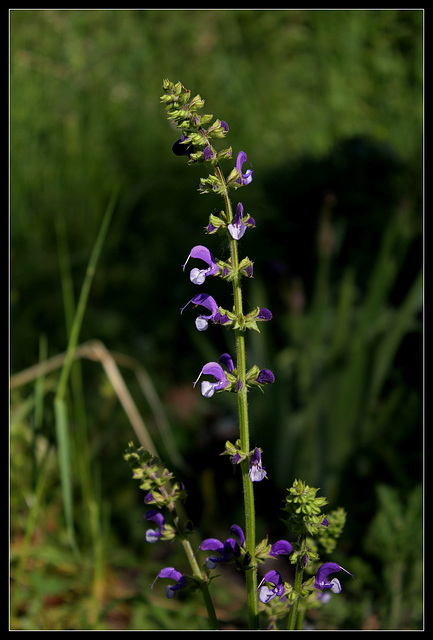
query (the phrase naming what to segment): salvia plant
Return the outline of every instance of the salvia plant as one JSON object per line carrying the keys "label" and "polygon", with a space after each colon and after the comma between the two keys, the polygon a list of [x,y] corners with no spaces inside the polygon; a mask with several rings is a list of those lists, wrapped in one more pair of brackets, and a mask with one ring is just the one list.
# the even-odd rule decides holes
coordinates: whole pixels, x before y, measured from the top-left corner
{"label": "salvia plant", "polygon": [[[210,214],[204,232],[209,238],[217,234],[226,238],[227,258],[215,258],[209,246],[199,245],[189,248],[183,271],[190,268],[189,277],[192,284],[198,287],[209,285],[212,278],[218,277],[231,284],[234,304],[229,310],[221,307],[211,294],[200,291],[191,298],[180,311],[199,309],[194,323],[199,332],[206,331],[211,323],[230,329],[234,337],[234,356],[225,352],[217,361],[203,364],[193,385],[199,385],[205,399],[226,391],[236,396],[239,419],[239,438],[234,442],[227,442],[221,455],[228,456],[233,467],[240,470],[244,508],[244,523],[232,525],[225,540],[206,538],[193,548],[191,535],[194,529],[184,510],[185,489],[156,457],[131,443],[124,455],[145,494],[144,502],[149,507],[143,518],[149,526],[144,536],[149,544],[178,540],[185,550],[192,574],[186,575],[173,566],[162,568],[152,584],[152,588],[159,579],[166,581],[166,598],[173,598],[179,590],[201,591],[212,629],[220,628],[208,587],[221,563],[231,563],[244,574],[249,629],[269,628],[276,629],[283,623],[288,630],[301,629],[305,610],[320,606],[342,590],[339,577],[351,573],[335,562],[320,563],[320,553],[332,554],[344,526],[346,515],[342,508],[325,515],[326,498],[317,496],[318,490],[297,479],[289,489],[282,509],[290,540],[256,540],[254,485],[267,477],[261,449],[250,444],[248,393],[254,387],[261,389],[275,381],[273,372],[257,365],[246,368],[246,335],[249,330],[259,331],[259,323],[272,321],[272,313],[266,308],[243,309],[242,281],[253,276],[253,261],[239,255],[239,241],[257,225],[240,201],[234,206],[230,197],[253,182],[253,171],[247,154],[240,150],[229,173],[223,170],[223,164],[234,160],[232,147],[217,148],[230,132],[227,122],[201,112],[205,103],[200,95],[193,96],[180,82],[174,83],[166,79],[163,83],[162,102],[166,108],[168,120],[179,128],[180,136],[171,149],[175,155],[186,157],[189,165],[205,165],[211,173],[199,181],[199,193],[218,195],[223,198],[223,208]],[[288,565],[293,565],[293,582],[286,581],[278,570],[270,568],[258,582],[258,567],[266,562],[267,566],[281,556],[286,556]]]}

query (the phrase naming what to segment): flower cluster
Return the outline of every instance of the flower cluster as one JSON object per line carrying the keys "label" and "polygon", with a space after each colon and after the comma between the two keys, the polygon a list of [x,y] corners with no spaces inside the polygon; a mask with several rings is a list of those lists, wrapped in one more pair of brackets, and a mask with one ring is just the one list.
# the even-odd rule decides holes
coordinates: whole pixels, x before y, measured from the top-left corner
{"label": "flower cluster", "polygon": [[177,501],[184,501],[186,497],[186,492],[183,483],[179,482],[174,482],[174,477],[172,473],[162,465],[159,459],[142,448],[136,449],[133,443],[131,442],[124,454],[124,458],[129,464],[133,474],[133,478],[140,481],[140,489],[146,492],[144,500],[146,505],[154,505],[159,508],[166,507],[172,511]]}
{"label": "flower cluster", "polygon": [[310,487],[301,480],[295,480],[286,497],[284,510],[289,513],[289,517],[285,522],[288,528],[296,535],[308,534],[313,536],[318,534],[320,525],[328,524],[325,517],[321,512],[322,507],[327,504],[327,499],[323,497],[315,497],[319,489]]}
{"label": "flower cluster", "polygon": [[[259,593],[259,599],[263,604],[267,604],[272,600],[277,597],[284,601],[288,600],[289,602],[293,601],[296,595],[291,584],[284,582],[280,573],[274,569],[266,573],[258,587]],[[341,592],[342,588],[340,582],[337,578],[329,579],[329,575],[343,571],[353,578],[353,575],[336,563],[329,562],[321,565],[318,570],[314,580],[307,581],[303,586],[306,595],[313,589],[322,592],[328,588],[332,593],[337,594]]]}

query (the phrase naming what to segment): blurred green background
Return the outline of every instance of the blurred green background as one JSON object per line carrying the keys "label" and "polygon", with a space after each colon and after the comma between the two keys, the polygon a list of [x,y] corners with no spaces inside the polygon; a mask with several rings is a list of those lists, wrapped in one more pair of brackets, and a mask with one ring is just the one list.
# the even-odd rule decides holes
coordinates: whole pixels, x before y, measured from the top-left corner
{"label": "blurred green background", "polygon": [[[335,560],[357,576],[339,597],[309,617],[317,629],[419,629],[422,625],[422,300],[423,12],[419,10],[10,10],[10,114],[11,516],[11,629],[206,629],[201,606],[194,599],[166,601],[162,589],[148,590],[162,565],[184,566],[173,545],[145,545],[144,504],[122,455],[129,440],[138,441],[138,432],[121,402],[126,395],[112,384],[120,377],[165,463],[185,482],[190,496],[186,506],[201,534],[224,537],[233,522],[243,523],[240,484],[221,452],[226,439],[236,439],[236,407],[228,393],[205,401],[192,386],[203,364],[234,348],[231,333],[215,326],[198,335],[192,310],[179,311],[196,292],[181,268],[192,246],[203,243],[219,258],[226,249],[215,236],[205,237],[202,230],[221,201],[197,192],[203,170],[170,153],[177,137],[159,101],[163,78],[180,82],[206,99],[205,111],[229,123],[228,145],[247,153],[255,172],[252,184],[236,194],[258,225],[241,241],[241,253],[255,261],[255,278],[245,286],[246,306],[269,306],[275,319],[247,339],[248,364],[273,369],[277,380],[264,394],[250,393],[252,443],[261,447],[270,480],[257,487],[258,536],[286,537],[280,518],[285,491],[296,476],[321,489],[333,508],[343,506],[349,519]],[[118,197],[89,295],[79,343],[99,340],[107,350],[97,353],[84,349],[74,368],[68,395],[73,517],[79,557],[71,550],[64,521],[53,404],[61,361],[44,377],[27,368],[65,352],[75,306],[101,221],[114,189]],[[243,594],[236,575],[221,587],[215,586],[218,610],[227,628],[242,628]],[[206,282],[207,289],[222,306],[230,306],[230,294],[221,282]],[[102,366],[114,357],[122,373],[111,374]]]}

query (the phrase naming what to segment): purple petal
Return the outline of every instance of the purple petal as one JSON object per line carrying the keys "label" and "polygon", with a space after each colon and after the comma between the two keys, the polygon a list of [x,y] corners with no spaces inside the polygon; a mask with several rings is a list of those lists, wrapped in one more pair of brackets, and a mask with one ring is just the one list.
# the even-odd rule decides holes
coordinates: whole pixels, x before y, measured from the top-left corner
{"label": "purple petal", "polygon": [[211,148],[212,147],[207,146],[204,151],[203,154],[203,159],[206,161],[212,159],[214,156],[214,154]]}
{"label": "purple petal", "polygon": [[341,590],[341,586],[338,579],[328,580],[328,575],[339,572],[342,570],[353,577],[349,572],[339,565],[335,563],[325,563],[319,567],[316,575],[315,584],[315,588],[322,590],[328,588],[335,593],[339,593]]}
{"label": "purple petal", "polygon": [[214,362],[210,362],[205,365],[202,370],[202,375],[212,375],[218,381],[227,383],[226,375],[223,369],[219,363]]}
{"label": "purple petal", "polygon": [[224,546],[222,542],[217,539],[211,538],[209,538],[204,540],[201,544],[199,548],[202,550],[206,551],[210,550],[213,551],[217,551],[222,554],[224,553]]}
{"label": "purple petal", "polygon": [[163,515],[158,511],[154,509],[153,509],[146,512],[145,516],[144,516],[146,520],[155,522],[162,530],[164,528],[165,522]]}
{"label": "purple petal", "polygon": [[158,578],[169,578],[174,580],[177,582],[181,581],[183,579],[183,575],[173,567],[167,567],[163,569],[162,569],[157,576],[153,582],[151,586],[152,589],[155,583]]}
{"label": "purple petal", "polygon": [[269,310],[265,308],[261,308],[258,315],[257,315],[256,319],[268,321],[272,319],[272,314]]}
{"label": "purple petal", "polygon": [[264,579],[263,577],[263,582],[269,582],[275,585],[276,586],[280,584],[282,584],[282,580],[281,576],[279,572],[275,570],[271,570],[265,574]]}
{"label": "purple petal", "polygon": [[269,384],[274,382],[275,378],[273,374],[270,370],[265,369],[260,371],[256,379],[256,381],[260,384]]}
{"label": "purple petal", "polygon": [[243,547],[245,543],[245,536],[242,528],[238,525],[235,524],[231,526],[230,530],[233,534],[237,535],[241,547]]}
{"label": "purple petal", "polygon": [[278,555],[285,554],[291,554],[292,552],[292,546],[288,541],[284,540],[280,540],[278,541],[272,545],[271,549],[270,554],[273,557],[277,557]]}
{"label": "purple petal", "polygon": [[252,170],[250,169],[244,174],[242,174],[242,166],[244,162],[248,160],[247,156],[245,152],[241,151],[237,157],[236,167],[240,175],[240,176],[237,180],[238,183],[245,185],[249,184],[252,180]]}
{"label": "purple petal", "polygon": [[227,369],[230,374],[234,369],[234,366],[233,361],[230,355],[226,353],[219,358],[219,362],[224,365]]}

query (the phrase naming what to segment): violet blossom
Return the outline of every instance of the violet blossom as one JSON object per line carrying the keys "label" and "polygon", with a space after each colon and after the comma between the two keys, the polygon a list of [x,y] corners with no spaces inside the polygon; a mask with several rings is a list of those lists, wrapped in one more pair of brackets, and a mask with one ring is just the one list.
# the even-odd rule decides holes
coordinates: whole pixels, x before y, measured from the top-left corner
{"label": "violet blossom", "polygon": [[[260,589],[259,594],[259,599],[262,603],[267,604],[271,600],[276,597],[280,597],[284,596],[285,589],[283,581],[281,576],[279,572],[275,570],[271,570],[265,575],[263,579],[260,583],[258,589]],[[272,588],[268,586],[269,583],[273,585]]]}
{"label": "violet blossom", "polygon": [[164,517],[158,510],[152,509],[147,512],[144,517],[147,521],[151,521],[155,522],[158,526],[154,529],[149,529],[146,531],[145,538],[148,543],[156,543],[162,534],[164,529],[165,523]]}
{"label": "violet blossom", "polygon": [[202,260],[208,265],[208,269],[193,268],[190,273],[190,279],[194,284],[201,285],[205,280],[207,276],[219,274],[219,267],[209,249],[201,245],[193,247],[183,267],[184,271],[189,258],[196,258]]}
{"label": "violet blossom", "polygon": [[259,373],[256,379],[256,382],[260,384],[270,384],[274,382],[275,380],[274,374],[269,370],[268,369],[264,369],[259,372]]}
{"label": "violet blossom", "polygon": [[176,591],[187,586],[187,582],[184,576],[178,571],[172,567],[166,567],[160,571],[151,586],[152,589],[155,583],[158,578],[165,578],[175,580],[175,584],[166,586],[165,588],[166,598],[174,598]]}
{"label": "violet blossom", "polygon": [[188,305],[191,303],[197,306],[203,306],[211,312],[209,315],[202,314],[196,318],[195,324],[198,331],[207,331],[209,319],[216,323],[220,322],[222,324],[227,321],[226,316],[221,316],[217,303],[210,295],[202,293],[193,297],[181,310],[181,314]]}
{"label": "violet blossom", "polygon": [[203,155],[203,159],[206,161],[210,160],[215,157],[215,153],[214,152],[210,146],[207,146],[204,150]]}
{"label": "violet blossom", "polygon": [[259,312],[255,319],[258,320],[268,321],[272,319],[272,313],[266,308],[260,308]]}
{"label": "violet blossom", "polygon": [[336,573],[342,570],[353,578],[354,576],[349,572],[339,565],[335,563],[329,562],[331,563],[326,563],[320,566],[317,572],[314,585],[316,588],[322,591],[325,589],[330,589],[332,593],[337,594],[341,592],[342,588],[340,582],[336,577],[329,581],[328,576],[331,574]]}
{"label": "violet blossom", "polygon": [[261,455],[259,449],[256,447],[253,454],[250,459],[250,464],[248,473],[251,481],[254,482],[259,482],[267,476],[266,471],[261,464]]}
{"label": "violet blossom", "polygon": [[244,222],[243,207],[242,203],[238,203],[235,216],[233,223],[229,224],[228,227],[229,232],[232,238],[236,240],[240,240],[245,233],[247,227],[255,227],[255,222],[252,217],[248,217],[247,222]]}
{"label": "violet blossom", "polygon": [[253,171],[249,168],[245,174],[242,173],[242,166],[244,162],[248,160],[247,156],[245,152],[241,151],[237,157],[236,168],[239,174],[239,178],[235,181],[242,185],[248,185],[252,180],[252,175]]}
{"label": "violet blossom", "polygon": [[204,397],[209,398],[213,396],[215,392],[225,389],[230,383],[223,369],[219,363],[213,362],[208,362],[202,369],[198,377],[193,386],[195,387],[201,375],[211,375],[215,378],[215,382],[210,382],[206,380],[201,383],[201,392]]}
{"label": "violet blossom", "polygon": [[211,555],[206,558],[206,567],[209,569],[213,569],[221,562],[227,562],[234,558],[238,558],[241,553],[241,547],[243,548],[245,544],[245,536],[241,527],[237,525],[231,525],[230,532],[236,535],[238,539],[228,538],[224,543],[215,538],[209,538],[204,540],[198,548],[205,551],[212,551],[219,555]]}

